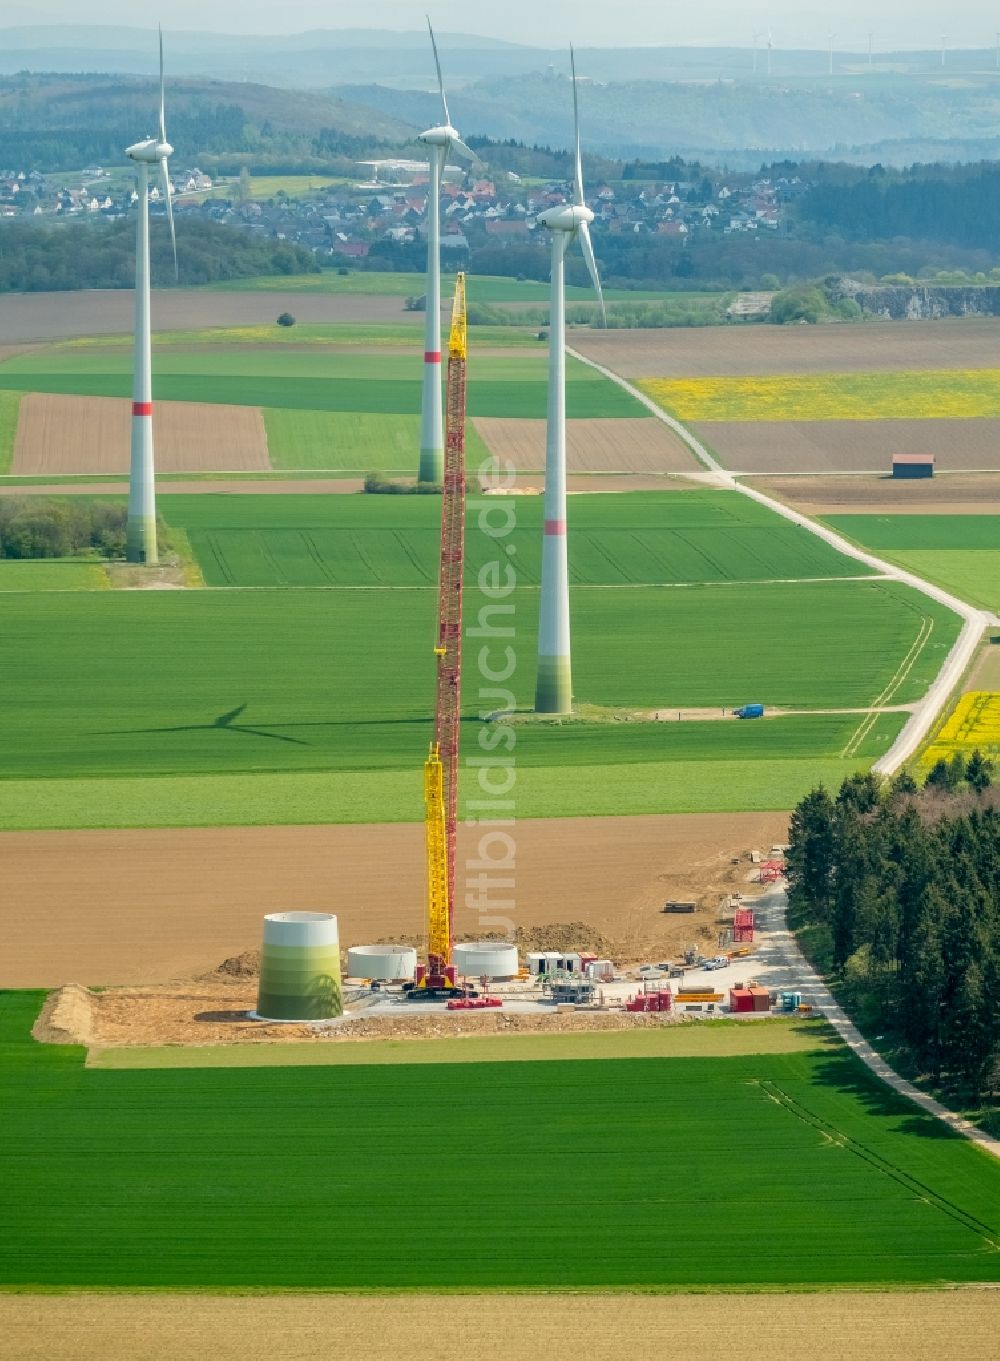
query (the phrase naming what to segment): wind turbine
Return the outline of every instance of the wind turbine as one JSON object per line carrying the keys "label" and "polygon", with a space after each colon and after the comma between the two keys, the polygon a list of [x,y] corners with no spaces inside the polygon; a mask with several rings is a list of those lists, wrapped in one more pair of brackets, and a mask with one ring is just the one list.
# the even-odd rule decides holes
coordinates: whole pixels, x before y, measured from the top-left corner
{"label": "wind turbine", "polygon": [[873,31],[869,30],[868,35],[868,67],[871,68],[873,64],[873,41],[874,35]]}
{"label": "wind turbine", "polygon": [[770,29],[767,34],[766,55],[766,73],[769,78],[772,74],[772,62],[773,38]]}
{"label": "wind turbine", "polygon": [[168,160],[174,149],[166,140],[163,47],[162,28],[159,33],[160,104],[158,137],[149,137],[127,148],[125,154],[137,164],[138,198],[136,256],[134,356],[130,471],[126,547],[126,557],[129,562],[153,565],[158,562],[156,523],[151,377],[150,271],[149,248],[149,170],[158,165],[162,179],[173,252],[175,279],[177,275],[177,255]]}
{"label": "wind turbine", "polygon": [[427,210],[427,262],[425,296],[426,306],[420,449],[418,481],[441,484],[443,480],[443,421],[441,375],[441,322],[440,198],[443,173],[450,151],[455,150],[466,160],[475,161],[475,154],[465,144],[451,123],[434,32],[428,16],[428,28],[433,51],[443,112],[443,123],[420,134],[418,140],[428,147],[430,179]]}
{"label": "wind turbine", "polygon": [[758,72],[758,45],[761,35],[758,31],[754,30],[752,34],[753,46],[753,60],[752,71],[755,76]]}
{"label": "wind turbine", "polygon": [[828,75],[832,77],[834,74],[834,45],[837,35],[832,30],[828,34],[829,53],[828,51]]}
{"label": "wind turbine", "polygon": [[551,283],[549,329],[549,361],[541,591],[535,712],[561,714],[571,711],[572,693],[566,515],[565,320],[564,262],[569,243],[578,238],[605,322],[604,302],[589,230],[594,215],[584,201],[575,56],[571,47],[575,141],[573,200],[548,209],[538,215],[537,221],[551,232]]}
{"label": "wind turbine", "polygon": [[942,67],[945,67],[946,61],[947,46],[949,35],[946,33],[941,35],[941,44],[940,63]]}

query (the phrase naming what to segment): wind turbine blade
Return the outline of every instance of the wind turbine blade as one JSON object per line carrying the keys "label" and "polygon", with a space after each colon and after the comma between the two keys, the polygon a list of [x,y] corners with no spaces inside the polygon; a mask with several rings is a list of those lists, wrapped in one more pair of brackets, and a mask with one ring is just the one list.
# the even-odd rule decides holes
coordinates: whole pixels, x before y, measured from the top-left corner
{"label": "wind turbine blade", "polygon": [[575,54],[571,44],[570,51],[574,114],[575,146],[574,195],[574,202],[579,206],[584,206],[584,195],[583,184],[578,103],[577,80],[575,66]]}
{"label": "wind turbine blade", "polygon": [[607,327],[607,319],[604,299],[588,225],[586,222],[581,222],[577,228],[582,251],[593,286],[597,295],[601,313],[602,326]]}
{"label": "wind turbine blade", "polygon": [[159,83],[160,97],[159,120],[159,139],[161,143],[166,142],[165,119],[165,92],[164,69],[163,40],[162,27],[158,25],[159,29]]}
{"label": "wind turbine blade", "polygon": [[444,124],[450,127],[450,116],[443,81],[441,66],[435,37],[429,16],[426,16],[430,38],[432,46],[444,116]]}
{"label": "wind turbine blade", "polygon": [[478,162],[480,158],[477,153],[470,148],[461,139],[457,138],[451,142],[451,149],[457,152],[460,157],[470,162]]}
{"label": "wind turbine blade", "polygon": [[175,281],[179,278],[176,238],[172,202],[172,191],[169,176],[167,157],[163,157],[159,162],[164,189],[165,200],[173,254]]}

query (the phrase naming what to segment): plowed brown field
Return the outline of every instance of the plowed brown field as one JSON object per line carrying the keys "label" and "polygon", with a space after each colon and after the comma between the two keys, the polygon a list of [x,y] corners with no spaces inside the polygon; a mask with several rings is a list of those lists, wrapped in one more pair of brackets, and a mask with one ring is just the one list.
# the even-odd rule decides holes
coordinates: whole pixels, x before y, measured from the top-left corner
{"label": "plowed brown field", "polygon": [[804,472],[855,472],[890,471],[893,453],[932,453],[940,470],[1000,470],[1000,419],[938,420],[699,422],[693,427],[728,469],[759,473]]}
{"label": "plowed brown field", "polygon": [[747,478],[748,485],[782,501],[809,515],[822,515],[849,512],[904,514],[1000,514],[1000,472],[979,474],[957,473],[914,481],[895,480],[886,475],[828,476],[776,476]]}
{"label": "plowed brown field", "polygon": [[1000,367],[1000,319],[979,318],[955,321],[878,323],[860,325],[782,326],[759,325],[657,330],[579,330],[573,337],[573,348],[627,378],[781,374],[787,373],[888,371],[895,370]]}
{"label": "plowed brown field", "polygon": [[943,1293],[615,1296],[545,1293],[537,1297],[494,1295],[323,1295],[257,1297],[88,1294],[0,1297],[0,1357],[5,1361],[183,1361],[211,1357],[213,1361],[307,1361],[363,1355],[373,1361],[393,1361],[412,1352],[414,1337],[433,1336],[446,1316],[449,1352],[467,1352],[479,1361],[607,1361],[649,1352],[652,1338],[665,1343],[657,1350],[692,1361],[718,1361],[746,1350],[749,1339],[756,1356],[822,1357],[824,1361],[936,1361],[959,1354],[963,1361],[993,1361],[1000,1318],[1000,1292],[965,1290]]}
{"label": "plowed brown field", "polygon": [[[131,405],[124,399],[54,394],[28,393],[21,402],[12,466],[14,475],[36,475],[127,472],[129,465]],[[154,434],[159,472],[237,471],[270,471],[266,434],[259,408],[182,402],[158,402],[154,408]]]}
{"label": "plowed brown field", "polygon": [[[4,888],[0,918],[6,943],[0,964],[0,987],[57,986],[73,980],[89,984],[141,984],[191,976],[259,943],[262,915],[279,909],[336,911],[343,944],[374,942],[386,936],[420,934],[424,918],[423,828],[419,825],[380,825],[119,831],[0,833]],[[715,937],[718,903],[727,888],[743,887],[750,864],[730,865],[731,856],[786,841],[787,817],[779,813],[534,820],[515,826],[516,858],[513,923],[521,928],[581,920],[628,949],[662,950]],[[693,899],[706,896],[706,909],[693,916],[665,916],[659,910],[666,898]],[[499,921],[463,908],[455,921],[460,934],[498,929]],[[477,836],[462,828],[458,864],[461,885],[466,858],[477,855]],[[512,896],[497,887],[493,899]]]}
{"label": "plowed brown field", "polygon": [[[153,292],[151,315],[153,331],[252,325],[273,325],[278,315],[287,310],[301,322],[390,322],[423,326],[423,314],[403,311],[403,297],[314,294],[299,292],[209,292],[197,289],[170,289]],[[55,340],[82,336],[130,333],[134,323],[134,295],[131,289],[17,294],[6,294],[0,312],[0,344]],[[415,343],[419,343],[419,330],[414,330]]]}
{"label": "plowed brown field", "polygon": [[[651,473],[692,471],[700,466],[680,439],[662,422],[653,417],[643,418],[567,420],[567,463],[569,471]],[[491,418],[474,419],[476,429],[492,453],[508,461],[518,470],[537,471],[544,468],[546,422],[542,420]]]}

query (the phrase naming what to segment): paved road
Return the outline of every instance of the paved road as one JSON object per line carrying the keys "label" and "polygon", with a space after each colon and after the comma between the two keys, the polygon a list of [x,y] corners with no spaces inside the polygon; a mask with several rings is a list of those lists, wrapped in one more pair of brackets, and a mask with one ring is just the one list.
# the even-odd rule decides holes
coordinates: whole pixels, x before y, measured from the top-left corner
{"label": "paved road", "polygon": [[820,538],[844,554],[864,564],[881,575],[901,582],[944,605],[965,621],[958,637],[926,695],[920,700],[892,746],[872,767],[879,773],[889,775],[898,771],[920,746],[969,665],[986,628],[1000,623],[996,616],[972,606],[912,573],[860,549],[835,532],[782,503],[738,481],[735,474],[723,467],[697,437],[678,420],[665,412],[637,388],[612,370],[568,347],[568,353],[620,386],[677,434],[713,476],[713,485],[739,492]]}
{"label": "paved road", "polygon": [[777,886],[754,904],[756,917],[761,928],[758,949],[754,956],[755,972],[766,978],[767,986],[797,990],[802,993],[803,1001],[822,1013],[845,1043],[869,1069],[888,1085],[994,1156],[1000,1158],[1000,1139],[993,1138],[898,1075],[865,1039],[843,1010],[801,951],[794,935],[787,925],[787,896],[784,886]]}

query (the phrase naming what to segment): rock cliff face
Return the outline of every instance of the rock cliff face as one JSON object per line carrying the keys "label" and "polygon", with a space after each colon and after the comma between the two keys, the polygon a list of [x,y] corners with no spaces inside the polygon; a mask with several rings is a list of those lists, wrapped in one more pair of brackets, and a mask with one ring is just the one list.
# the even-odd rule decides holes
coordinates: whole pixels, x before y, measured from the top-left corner
{"label": "rock cliff face", "polygon": [[838,289],[832,290],[832,299],[853,298],[865,315],[894,320],[930,320],[944,317],[985,316],[1000,316],[1000,286],[992,285],[875,286],[869,287],[845,279]]}

